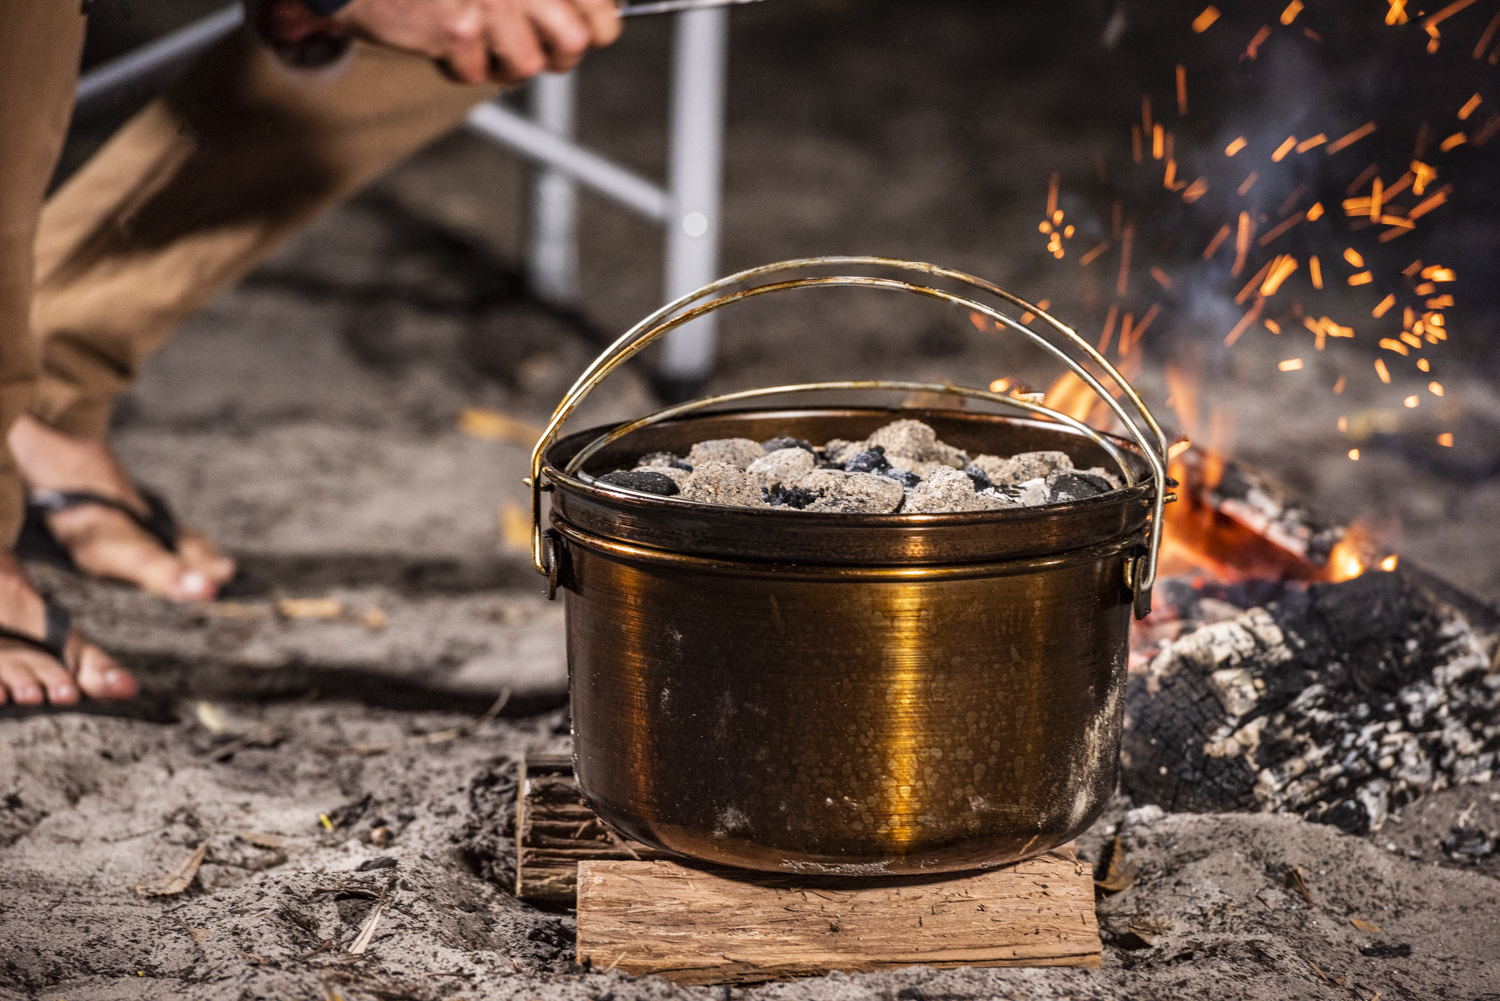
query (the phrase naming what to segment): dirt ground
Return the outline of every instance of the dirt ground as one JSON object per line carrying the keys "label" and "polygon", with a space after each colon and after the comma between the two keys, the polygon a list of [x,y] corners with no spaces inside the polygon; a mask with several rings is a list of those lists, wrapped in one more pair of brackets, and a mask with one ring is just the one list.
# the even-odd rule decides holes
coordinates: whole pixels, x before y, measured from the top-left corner
{"label": "dirt ground", "polygon": [[[246,571],[224,603],[193,609],[39,570],[88,630],[143,677],[140,702],[97,712],[0,712],[0,1000],[331,998],[663,999],[682,995],[820,1001],[961,998],[1500,998],[1500,881],[1440,848],[1454,825],[1500,830],[1500,783],[1452,788],[1413,803],[1400,823],[1364,840],[1282,815],[1174,815],[1118,801],[1079,846],[1091,860],[1119,833],[1138,881],[1099,904],[1106,951],[1102,970],[927,971],[814,978],[741,990],[685,989],[571,965],[572,918],[523,905],[507,893],[516,755],[567,749],[561,613],[499,526],[501,508],[524,500],[525,448],[459,432],[458,411],[482,405],[537,423],[600,345],[657,304],[659,233],[587,196],[583,213],[583,301],[565,311],[529,299],[518,271],[526,171],[510,156],[466,135],[452,135],[321,221],[198,317],[155,359],[117,412],[117,443],[134,473],[233,549]],[[869,252],[931,260],[985,275],[1034,298],[1070,296],[1035,237],[1049,170],[1089,153],[1123,113],[1105,97],[1121,78],[1087,61],[1112,7],[1080,5],[1076,24],[1046,35],[1007,5],[820,3],[787,2],[735,13],[726,210],[725,270],[804,254]],[[1417,417],[1366,441],[1359,463],[1333,425],[1344,412],[1385,413],[1421,386],[1357,381],[1336,401],[1322,384],[1349,357],[1328,351],[1302,379],[1275,378],[1276,344],[1264,338],[1209,366],[1211,396],[1233,414],[1233,452],[1274,472],[1332,519],[1368,518],[1393,548],[1488,602],[1500,601],[1500,483],[1484,454],[1469,465],[1433,464]],[[974,332],[963,317],[843,295],[764,304],[727,319],[713,389],[876,373],[977,383],[1008,374],[1049,382],[1041,361]],[[664,133],[666,24],[642,23],[583,71],[582,137],[647,174],[661,171]],[[1444,426],[1500,428],[1500,399],[1482,353],[1445,373]],[[654,407],[645,367],[618,375],[578,419],[580,428]],[[447,743],[355,752],[471,721],[505,689],[514,694],[501,717]],[[177,896],[141,897],[132,887],[160,879],[202,843],[208,848],[196,881]],[[347,950],[382,887],[392,907],[364,956]],[[292,618],[277,609],[282,598],[335,598],[337,614]],[[1164,357],[1152,357],[1139,379],[1154,406],[1165,400]],[[240,834],[275,835],[282,847],[259,847]],[[1307,896],[1288,882],[1300,866]],[[379,856],[397,865],[358,871]]]}

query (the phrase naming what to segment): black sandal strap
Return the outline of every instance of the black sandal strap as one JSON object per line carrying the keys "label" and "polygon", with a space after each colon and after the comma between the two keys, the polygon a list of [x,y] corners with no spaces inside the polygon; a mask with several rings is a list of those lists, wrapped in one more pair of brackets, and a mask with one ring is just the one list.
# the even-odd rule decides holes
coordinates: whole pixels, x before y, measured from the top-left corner
{"label": "black sandal strap", "polygon": [[154,538],[169,552],[176,552],[178,535],[175,519],[163,499],[157,495],[144,489],[140,491],[148,507],[148,514],[143,516],[123,501],[89,491],[76,490],[72,491],[41,489],[32,492],[29,499],[31,505],[48,513],[56,513],[84,505],[102,506],[121,513]]}
{"label": "black sandal strap", "polygon": [[46,634],[43,639],[0,625],[0,640],[17,642],[47,654],[55,659],[66,668],[68,667],[65,656],[66,643],[71,630],[71,614],[64,608],[50,599],[44,597],[46,620]]}

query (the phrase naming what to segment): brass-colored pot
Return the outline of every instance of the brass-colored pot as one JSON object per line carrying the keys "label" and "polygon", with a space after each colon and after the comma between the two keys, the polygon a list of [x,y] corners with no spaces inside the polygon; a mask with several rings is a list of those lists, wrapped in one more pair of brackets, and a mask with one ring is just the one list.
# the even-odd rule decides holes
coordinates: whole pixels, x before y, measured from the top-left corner
{"label": "brass-colored pot", "polygon": [[[764,870],[875,876],[971,869],[1007,864],[1067,842],[1094,821],[1115,786],[1131,611],[1147,608],[1163,482],[1157,441],[1132,444],[1066,422],[952,410],[817,408],[699,413],[692,404],[622,426],[555,437],[569,407],[562,407],[535,455],[533,484],[552,491],[551,531],[538,537],[538,563],[565,598],[576,768],[580,788],[602,819],[641,842],[705,861]],[[610,487],[593,479],[653,450],[685,454],[696,441],[729,437],[857,440],[901,417],[920,419],[970,454],[1060,449],[1080,468],[1115,464],[1127,488],[1071,504],[959,514],[862,516],[708,506]]]}

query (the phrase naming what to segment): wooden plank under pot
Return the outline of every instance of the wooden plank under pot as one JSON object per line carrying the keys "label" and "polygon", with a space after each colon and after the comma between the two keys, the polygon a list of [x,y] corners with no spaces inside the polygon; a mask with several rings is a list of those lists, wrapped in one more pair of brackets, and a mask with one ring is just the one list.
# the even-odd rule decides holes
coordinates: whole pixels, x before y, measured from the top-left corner
{"label": "wooden plank under pot", "polygon": [[1067,848],[987,873],[943,879],[916,878],[855,884],[786,875],[684,866],[639,843],[625,841],[603,827],[578,793],[569,757],[551,756],[524,760],[517,816],[517,894],[524,899],[562,905],[577,897],[578,963],[638,975],[659,975],[681,984],[747,983],[840,971],[848,973],[913,966],[1100,966],[1102,951],[1095,910],[1092,868]]}

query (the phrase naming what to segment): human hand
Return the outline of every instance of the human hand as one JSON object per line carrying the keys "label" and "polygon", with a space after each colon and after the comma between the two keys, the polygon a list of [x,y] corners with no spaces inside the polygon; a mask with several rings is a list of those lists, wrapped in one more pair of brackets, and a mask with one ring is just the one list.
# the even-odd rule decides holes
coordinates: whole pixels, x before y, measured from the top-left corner
{"label": "human hand", "polygon": [[427,56],[443,64],[454,77],[471,84],[489,79],[501,83],[518,83],[548,69],[559,73],[573,68],[589,48],[608,45],[617,38],[622,27],[614,0],[353,0],[334,17],[351,32],[367,39]]}

